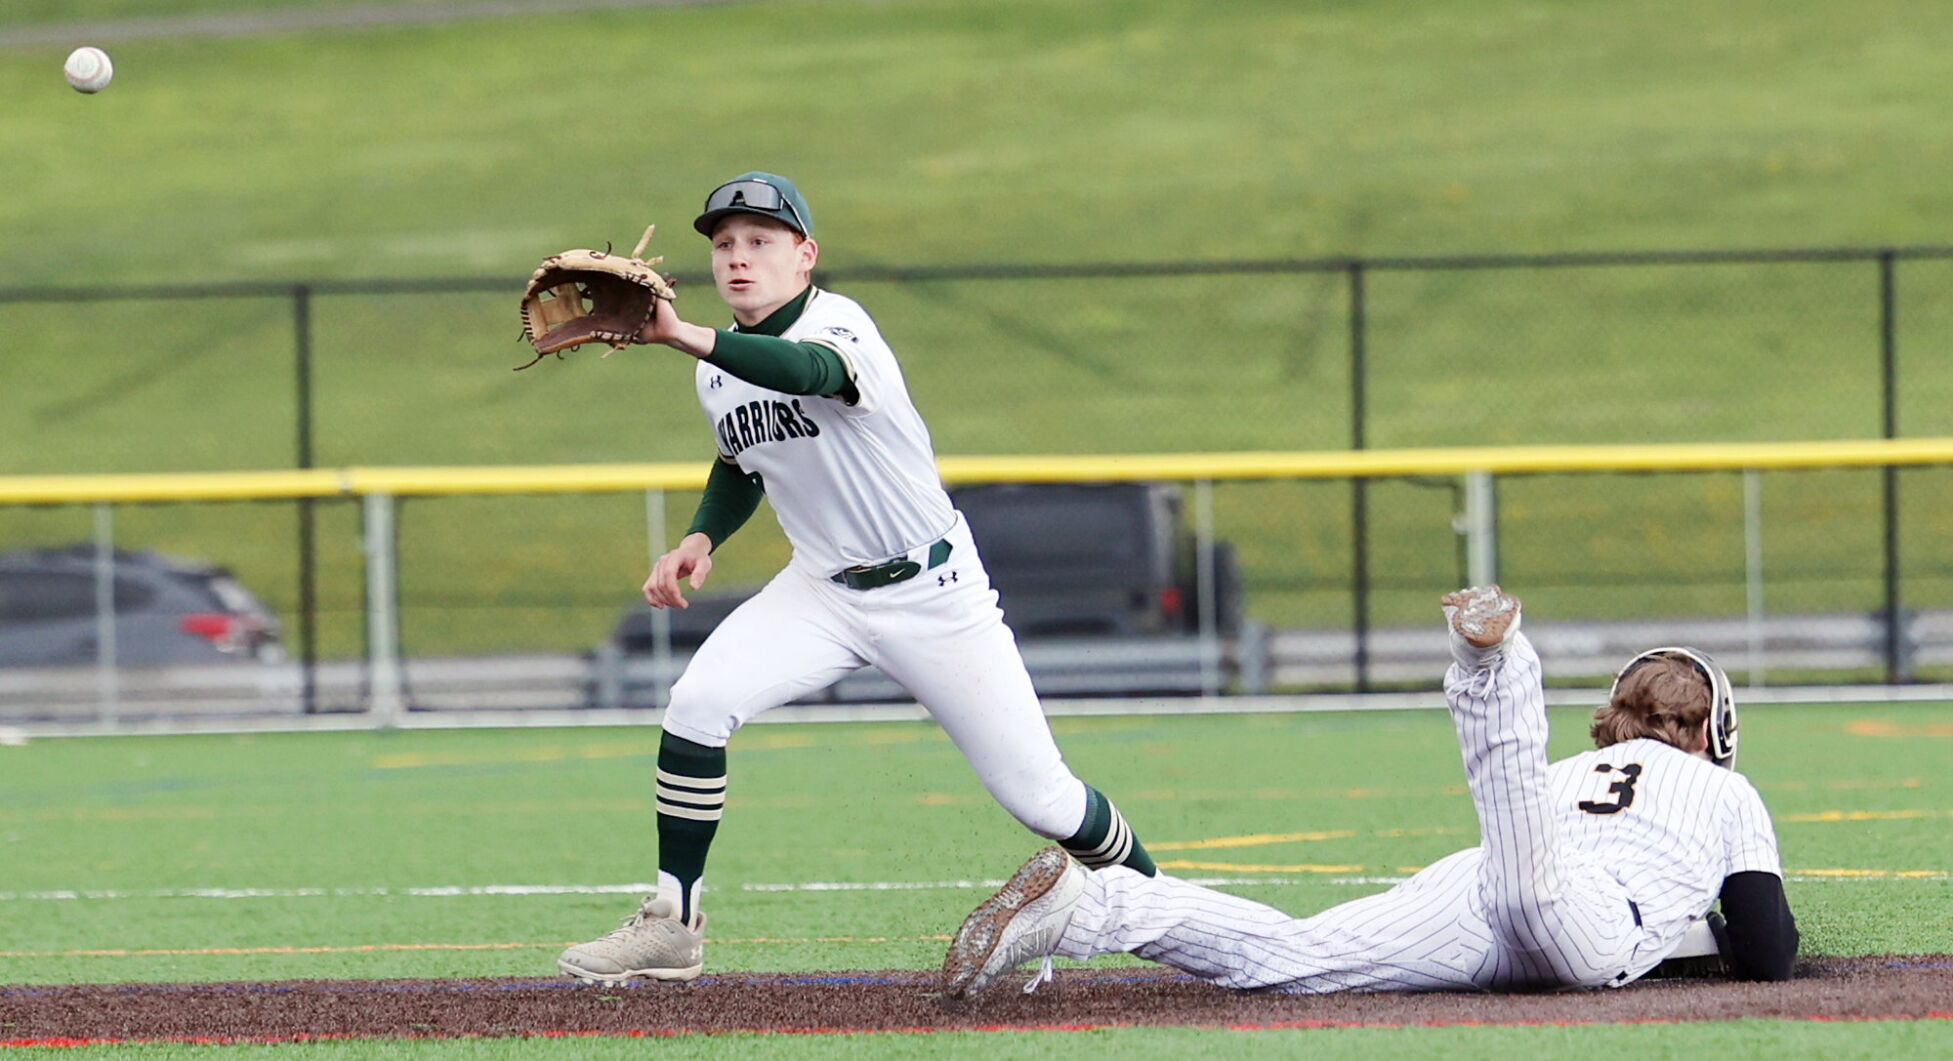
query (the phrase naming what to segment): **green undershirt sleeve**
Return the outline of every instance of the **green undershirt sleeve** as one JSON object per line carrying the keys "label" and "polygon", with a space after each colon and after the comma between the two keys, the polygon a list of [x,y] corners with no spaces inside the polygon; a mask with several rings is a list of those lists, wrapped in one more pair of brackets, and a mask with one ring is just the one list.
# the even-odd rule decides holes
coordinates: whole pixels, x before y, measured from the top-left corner
{"label": "green undershirt sleeve", "polygon": [[747,475],[738,466],[723,459],[714,462],[693,521],[687,533],[705,533],[715,549],[741,527],[754,513],[765,490],[758,475]]}
{"label": "green undershirt sleeve", "polygon": [[809,341],[793,342],[777,337],[718,329],[713,354],[704,360],[741,379],[769,389],[789,394],[823,396],[844,395],[854,387],[838,352],[823,344]]}

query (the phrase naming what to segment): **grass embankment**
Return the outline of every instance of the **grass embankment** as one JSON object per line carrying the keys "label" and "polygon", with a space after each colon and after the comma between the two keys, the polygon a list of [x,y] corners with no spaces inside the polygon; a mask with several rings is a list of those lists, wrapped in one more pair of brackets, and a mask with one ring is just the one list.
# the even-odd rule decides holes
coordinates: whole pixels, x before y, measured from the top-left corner
{"label": "grass embankment", "polygon": [[[1953,15],[1899,2],[1700,5],[1401,1],[1279,10],[1255,3],[776,3],[493,19],[432,26],[117,44],[117,84],[85,99],[60,83],[58,46],[0,51],[0,92],[15,103],[0,136],[0,285],[439,275],[509,276],[504,295],[321,297],[312,305],[319,465],[706,459],[710,446],[680,358],[652,351],[542,365],[519,376],[512,293],[538,257],[565,245],[627,242],[651,219],[673,267],[697,273],[705,250],[686,225],[706,188],[755,164],[793,173],[813,198],[826,266],[1938,242],[1943,237],[1952,118],[1936,104]],[[1370,446],[1863,437],[1879,432],[1875,274],[1870,265],[1371,274],[1366,287]],[[1348,443],[1347,294],[1340,276],[851,285],[892,339],[943,454],[1341,448]],[[11,426],[0,473],[287,467],[293,459],[291,307],[277,299],[1,306],[0,418]],[[409,505],[403,529],[406,644],[414,653],[589,647],[632,599],[645,561],[636,499],[433,502]],[[1504,563],[1572,615],[1728,613],[1741,608],[1740,493],[1724,479],[1533,479],[1506,490]],[[1774,610],[1870,610],[1879,598],[1876,476],[1780,475],[1767,484],[1765,549]],[[1220,529],[1243,548],[1251,614],[1279,626],[1346,620],[1347,489],[1272,487],[1223,492]],[[297,599],[288,506],[166,507],[120,514],[119,539],[230,563],[287,614]],[[1448,493],[1397,486],[1377,490],[1378,622],[1409,621],[1455,576]],[[1953,373],[1942,356],[1950,264],[1900,266],[1901,430],[1953,432]],[[1934,528],[1948,488],[1938,472],[1908,475],[1907,545],[1914,603],[1941,602],[1952,561]],[[326,515],[323,646],[337,655],[359,646],[354,518]],[[0,541],[45,543],[86,537],[87,512],[0,513]],[[723,582],[753,582],[785,552],[765,515],[724,555]],[[701,321],[722,318],[707,288],[692,283],[682,307]],[[588,56],[592,77],[566,82],[546,56]],[[140,5],[145,15],[277,5],[182,3]],[[136,14],[104,0],[70,17]],[[671,498],[677,532],[692,499]]]}

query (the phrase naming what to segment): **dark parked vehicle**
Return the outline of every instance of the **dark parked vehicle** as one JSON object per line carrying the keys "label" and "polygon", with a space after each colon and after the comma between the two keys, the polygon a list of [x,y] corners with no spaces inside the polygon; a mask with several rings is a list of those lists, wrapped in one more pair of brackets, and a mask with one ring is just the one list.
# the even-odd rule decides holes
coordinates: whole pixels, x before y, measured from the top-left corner
{"label": "dark parked vehicle", "polygon": [[[133,666],[204,663],[233,659],[270,661],[282,658],[278,622],[271,612],[225,569],[162,557],[152,553],[113,552],[111,570],[116,664]],[[78,665],[97,662],[98,640],[96,549],[83,543],[69,547],[0,553],[0,666],[21,667]]]}
{"label": "dark parked vehicle", "polygon": [[[1191,644],[1200,629],[1198,559],[1195,538],[1185,519],[1180,488],[1168,483],[1059,484],[987,484],[951,490],[952,499],[968,520],[1008,622],[1023,646],[1033,679],[1045,695],[1201,691],[1202,656]],[[689,608],[668,610],[672,651],[689,654],[735,608],[757,590],[693,596]],[[1238,633],[1242,617],[1241,581],[1232,544],[1214,543],[1214,627],[1222,637]],[[624,616],[598,661],[642,659],[655,651],[654,611],[639,605]],[[883,677],[869,671],[843,680],[832,695],[841,699],[881,698],[895,688]],[[624,698],[635,703],[642,691],[638,680],[622,680]]]}
{"label": "dark parked vehicle", "polygon": [[[965,513],[1010,626],[1020,639],[1077,636],[1132,636],[1198,633],[1199,617],[1196,542],[1183,517],[1181,492],[1175,484],[1138,482],[1105,484],[1004,484],[964,487],[951,492],[956,505]],[[1237,561],[1231,543],[1217,542],[1214,547],[1215,617],[1219,634],[1237,632],[1241,617],[1241,592]]]}

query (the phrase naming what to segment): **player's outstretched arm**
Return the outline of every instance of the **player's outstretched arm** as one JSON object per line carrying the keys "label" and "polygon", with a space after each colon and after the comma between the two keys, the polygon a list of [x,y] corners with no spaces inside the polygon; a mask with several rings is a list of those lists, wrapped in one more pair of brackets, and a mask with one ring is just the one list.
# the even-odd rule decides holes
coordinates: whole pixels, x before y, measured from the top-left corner
{"label": "player's outstretched arm", "polygon": [[1791,978],[1800,937],[1785,896],[1782,879],[1777,874],[1755,871],[1731,873],[1725,880],[1720,894],[1722,914],[1725,920],[1726,941],[1719,940],[1732,978],[1749,980],[1780,981]]}
{"label": "player's outstretched arm", "polygon": [[1487,587],[1471,587],[1446,594],[1439,600],[1446,619],[1451,652],[1457,667],[1467,672],[1483,670],[1501,662],[1515,644],[1525,645],[1525,640],[1519,632],[1521,621],[1521,602],[1495,584]]}
{"label": "player's outstretched arm", "polygon": [[696,358],[703,359],[711,355],[717,340],[717,332],[711,328],[686,322],[678,316],[671,300],[656,299],[652,316],[639,332],[638,339],[641,343],[666,345]]}

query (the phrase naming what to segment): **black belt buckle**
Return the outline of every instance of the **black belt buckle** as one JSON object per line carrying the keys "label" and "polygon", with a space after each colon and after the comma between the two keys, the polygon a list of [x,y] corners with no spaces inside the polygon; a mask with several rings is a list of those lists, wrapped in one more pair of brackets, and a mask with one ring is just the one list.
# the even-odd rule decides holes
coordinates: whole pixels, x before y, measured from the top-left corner
{"label": "black belt buckle", "polygon": [[[903,582],[913,578],[924,570],[924,565],[905,558],[873,566],[850,568],[831,576],[832,581],[857,590],[867,590]],[[927,567],[933,569],[945,562],[954,548],[946,539],[932,544],[929,550]]]}

